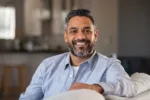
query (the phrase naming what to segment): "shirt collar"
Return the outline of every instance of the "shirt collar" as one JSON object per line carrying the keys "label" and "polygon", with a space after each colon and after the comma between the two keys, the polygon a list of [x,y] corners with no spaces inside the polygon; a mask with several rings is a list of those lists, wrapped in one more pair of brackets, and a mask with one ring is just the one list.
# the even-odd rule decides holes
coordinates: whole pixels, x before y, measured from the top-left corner
{"label": "shirt collar", "polygon": [[65,65],[65,69],[64,67],[65,70],[70,64],[71,66],[70,61],[70,52],[69,52],[66,57]]}
{"label": "shirt collar", "polygon": [[94,63],[96,60],[97,56],[97,52],[95,50],[94,52],[90,58],[88,59],[86,59],[88,60],[84,62],[88,62],[90,69],[92,70]]}
{"label": "shirt collar", "polygon": [[[89,65],[90,69],[94,68],[92,67],[94,64],[94,62],[97,56],[96,57],[97,53],[96,50],[95,50],[91,57],[84,62],[82,63],[86,63],[86,61]],[[65,69],[64,67],[65,70],[68,66],[71,66],[70,59],[70,52],[69,52],[66,57],[65,65]]]}

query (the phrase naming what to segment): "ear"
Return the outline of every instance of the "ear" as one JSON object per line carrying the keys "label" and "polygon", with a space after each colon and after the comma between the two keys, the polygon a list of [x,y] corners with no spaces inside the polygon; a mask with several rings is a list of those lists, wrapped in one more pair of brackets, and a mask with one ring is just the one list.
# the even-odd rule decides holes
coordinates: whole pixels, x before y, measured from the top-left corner
{"label": "ear", "polygon": [[95,43],[97,41],[98,37],[98,30],[95,30],[94,34],[95,36]]}
{"label": "ear", "polygon": [[68,32],[64,31],[64,41],[67,43],[68,42],[67,37],[67,33]]}

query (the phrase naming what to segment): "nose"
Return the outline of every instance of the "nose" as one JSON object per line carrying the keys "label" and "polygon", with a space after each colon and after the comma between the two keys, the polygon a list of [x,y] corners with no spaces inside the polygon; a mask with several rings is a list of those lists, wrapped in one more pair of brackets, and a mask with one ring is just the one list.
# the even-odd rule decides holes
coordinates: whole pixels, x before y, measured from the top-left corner
{"label": "nose", "polygon": [[77,34],[76,38],[81,39],[85,39],[86,38],[85,34],[81,31],[80,30]]}

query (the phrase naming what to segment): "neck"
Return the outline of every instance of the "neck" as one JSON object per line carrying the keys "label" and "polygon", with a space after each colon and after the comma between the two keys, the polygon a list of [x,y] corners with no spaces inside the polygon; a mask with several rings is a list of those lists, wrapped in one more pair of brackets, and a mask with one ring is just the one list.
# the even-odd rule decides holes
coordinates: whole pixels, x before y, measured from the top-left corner
{"label": "neck", "polygon": [[84,62],[85,61],[92,56],[93,52],[92,53],[85,57],[78,57],[74,55],[71,53],[70,54],[71,65],[74,66],[78,66]]}

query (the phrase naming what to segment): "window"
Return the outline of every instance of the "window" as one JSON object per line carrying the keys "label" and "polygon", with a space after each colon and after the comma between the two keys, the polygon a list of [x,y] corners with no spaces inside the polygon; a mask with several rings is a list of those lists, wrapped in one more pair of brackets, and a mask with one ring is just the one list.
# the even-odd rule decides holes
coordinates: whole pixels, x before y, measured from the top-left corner
{"label": "window", "polygon": [[0,6],[0,39],[14,39],[15,37],[15,8],[11,7],[4,7]]}

